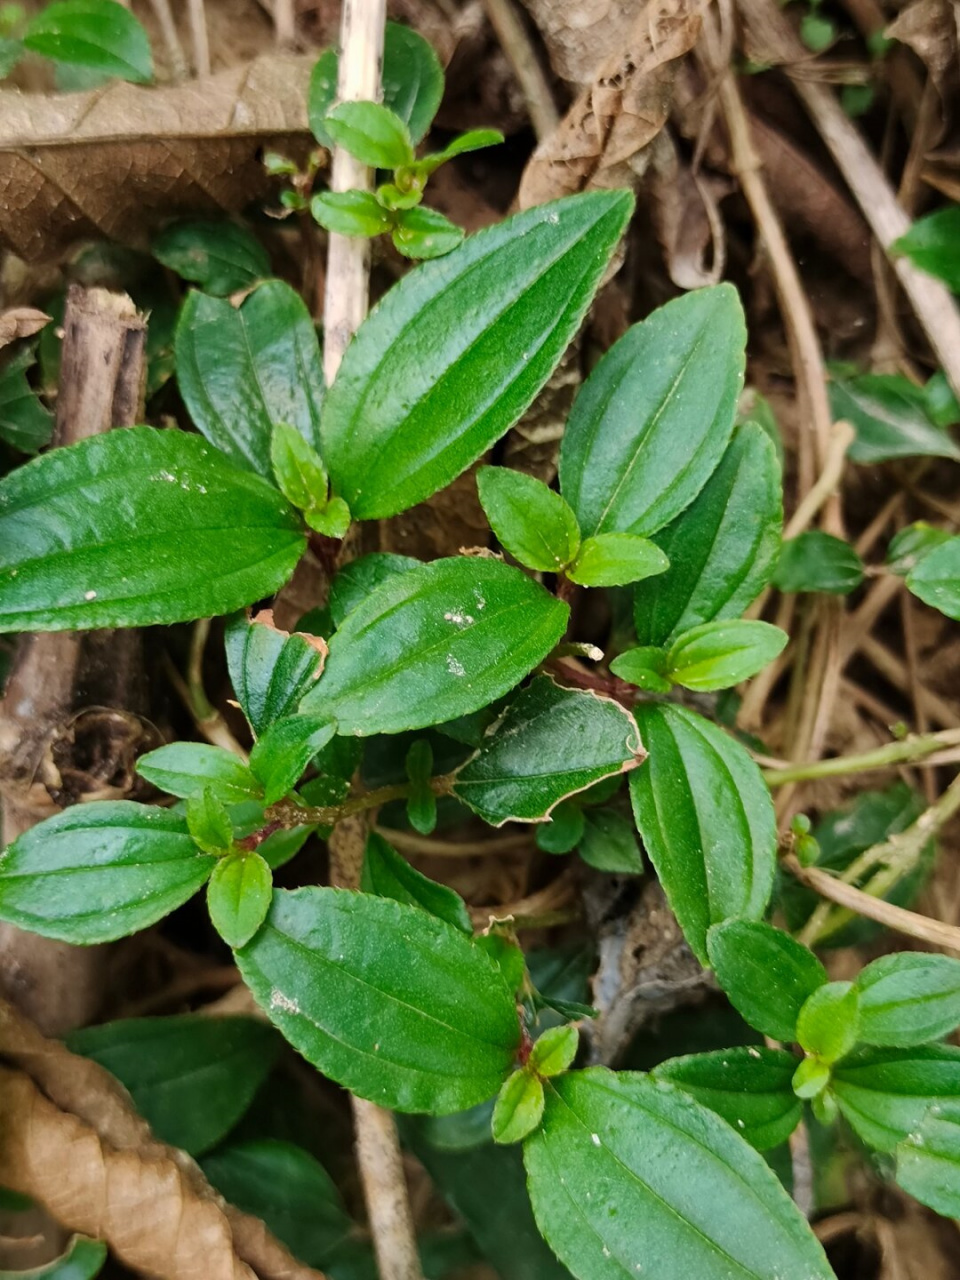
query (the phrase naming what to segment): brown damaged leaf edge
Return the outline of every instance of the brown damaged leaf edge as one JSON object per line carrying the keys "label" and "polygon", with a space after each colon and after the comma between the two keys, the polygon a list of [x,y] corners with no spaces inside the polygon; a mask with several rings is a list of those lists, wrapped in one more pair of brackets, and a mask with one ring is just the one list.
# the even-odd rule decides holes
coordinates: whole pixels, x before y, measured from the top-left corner
{"label": "brown damaged leaf edge", "polygon": [[28,262],[55,256],[75,241],[99,235],[142,246],[146,232],[160,220],[185,213],[237,212],[268,191],[269,178],[258,156],[265,145],[282,150],[308,137],[306,98],[313,57],[272,54],[203,79],[158,89],[119,82],[88,92],[72,94],[31,94],[13,90],[0,90],[0,243]]}
{"label": "brown damaged leaf edge", "polygon": [[39,1200],[64,1227],[104,1240],[127,1268],[166,1280],[325,1280],[325,1276],[296,1260],[258,1220],[225,1203],[186,1154],[157,1141],[114,1078],[96,1063],[78,1056],[43,1035],[8,1003],[0,1003],[0,1099],[0,1184]]}

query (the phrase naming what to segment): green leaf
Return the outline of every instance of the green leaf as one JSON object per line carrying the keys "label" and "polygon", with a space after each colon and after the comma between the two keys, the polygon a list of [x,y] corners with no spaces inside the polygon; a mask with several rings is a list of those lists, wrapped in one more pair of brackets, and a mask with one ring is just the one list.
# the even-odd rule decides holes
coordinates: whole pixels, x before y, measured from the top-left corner
{"label": "green leaf", "polygon": [[567,796],[584,790],[601,779],[636,767],[643,748],[633,715],[618,703],[590,692],[561,687],[546,676],[538,677],[522,691],[487,734],[478,751],[457,773],[453,793],[491,825],[499,826],[508,821],[537,821],[546,817]]}
{"label": "green leaf", "polygon": [[207,886],[207,903],[212,923],[225,942],[233,949],[245,945],[261,926],[269,910],[273,889],[271,868],[257,852],[226,855],[217,862]]}
{"label": "green leaf", "polygon": [[[431,45],[413,29],[388,21],[386,25],[382,77],[383,103],[407,124],[413,142],[419,142],[427,132],[441,101],[444,82],[442,66]],[[308,96],[308,115],[310,127],[318,142],[329,148],[335,144],[324,126],[327,113],[336,100],[338,67],[336,50],[330,49],[323,53],[313,69]]]}
{"label": "green leaf", "polygon": [[321,508],[313,508],[304,513],[304,520],[310,528],[330,538],[341,539],[346,535],[352,521],[351,513],[348,506],[341,498],[334,496]]}
{"label": "green leaf", "polygon": [[942,544],[949,541],[952,535],[946,530],[934,527],[924,521],[917,521],[899,530],[890,541],[887,551],[886,563],[891,572],[904,576],[910,573],[924,556]]}
{"label": "green leaf", "polygon": [[405,257],[424,260],[439,258],[450,253],[462,243],[465,234],[463,230],[437,211],[419,206],[397,212],[392,237],[393,246]]}
{"label": "green leaf", "polygon": [[414,154],[410,132],[404,121],[386,106],[368,101],[349,101],[339,103],[326,112],[323,123],[325,131],[332,139],[335,145],[343,148],[364,164],[378,169],[393,169],[413,162]]}
{"label": "green leaf", "polygon": [[328,477],[320,456],[309,442],[293,427],[285,423],[277,423],[273,430],[270,446],[270,456],[273,473],[278,486],[291,505],[303,510],[325,506],[328,498]]}
{"label": "green leaf", "polygon": [[412,744],[407,754],[405,766],[410,787],[407,799],[407,818],[414,830],[427,836],[435,829],[437,821],[437,799],[430,785],[433,771],[433,751],[428,739],[420,738]]}
{"label": "green leaf", "polygon": [[762,916],[770,896],[775,866],[777,836],[773,807],[759,769],[740,743],[692,711],[669,704],[647,704],[636,709],[641,736],[650,754],[645,764],[631,775],[630,786],[635,819],[647,851],[688,942],[702,963],[707,963],[706,936],[709,926],[732,917],[755,919]]}
{"label": "green leaf", "polygon": [[941,955],[912,952],[903,952],[881,957],[865,967],[858,976],[856,983],[860,998],[859,1039],[865,1043],[879,1046],[908,1047],[939,1039],[953,1031],[960,1023],[960,961]]}
{"label": "green leaf", "polygon": [[472,937],[473,927],[469,913],[463,900],[454,890],[433,881],[415,869],[379,834],[371,832],[367,840],[362,874],[361,887],[364,892],[418,907]]}
{"label": "green leaf", "polygon": [[623,680],[640,688],[655,692],[669,692],[672,683],[666,678],[667,659],[666,650],[653,646],[644,646],[625,651],[609,664],[611,673]]}
{"label": "green leaf", "polygon": [[315,195],[310,202],[311,213],[316,222],[329,231],[345,236],[372,237],[389,230],[393,224],[393,217],[377,200],[373,194],[359,190],[349,190],[344,192],[322,192]]}
{"label": "green leaf", "polygon": [[230,221],[183,220],[172,224],[153,238],[150,251],[164,265],[186,280],[196,283],[209,294],[222,297],[247,288],[270,274],[270,258],[263,246],[248,230]]}
{"label": "green leaf", "polygon": [[547,1085],[543,1125],[525,1143],[524,1154],[533,1209],[541,1231],[563,1262],[582,1280],[631,1280],[641,1273],[662,1280],[687,1280],[691,1277],[735,1277],[739,1280],[832,1280],[832,1273],[813,1233],[765,1161],[718,1117],[681,1091],[638,1074],[595,1068],[565,1075]]}
{"label": "green leaf", "polygon": [[136,427],[107,433],[49,453],[17,469],[0,481],[0,631],[83,629],[179,622],[226,613],[272,593],[289,578],[306,544],[296,516],[276,490],[251,474],[239,471],[200,438],[178,431]]}
{"label": "green leaf", "polygon": [[796,1039],[804,1050],[826,1064],[831,1064],[843,1057],[853,1048],[858,1038],[859,992],[851,982],[830,982],[818,987],[806,1000],[800,1010],[796,1025]]}
{"label": "green leaf", "polygon": [[643,870],[643,860],[632,824],[614,810],[600,809],[585,815],[584,831],[578,846],[579,855],[584,862],[598,870],[610,873],[641,874]]}
{"label": "green leaf", "polygon": [[319,448],[319,424],[324,382],[315,327],[302,298],[282,281],[272,280],[259,285],[236,309],[229,302],[197,292],[189,292],[177,323],[174,346],[178,386],[195,427],[236,463],[272,481],[270,448],[273,429],[279,423],[291,424],[314,448]]}
{"label": "green leaf", "polygon": [[336,1186],[322,1165],[306,1151],[292,1143],[267,1138],[236,1143],[211,1153],[202,1160],[203,1172],[214,1187],[229,1203],[259,1219],[303,1262],[314,1268],[327,1267],[332,1250],[349,1235],[353,1225],[343,1208]]}
{"label": "green leaf", "polygon": [[329,606],[334,624],[339,627],[350,612],[358,606],[380,585],[396,574],[421,567],[421,562],[411,557],[388,552],[373,552],[349,562],[339,569],[331,585]]}
{"label": "green leaf", "polygon": [[835,42],[838,36],[836,24],[830,19],[822,16],[814,11],[809,11],[801,18],[800,29],[800,35],[807,48],[816,53],[822,52]]}
{"label": "green leaf", "polygon": [[709,691],[728,688],[750,678],[774,660],[783,650],[789,639],[787,633],[775,626],[761,621],[726,620],[705,623],[681,634],[674,642],[666,656],[666,675],[674,683],[696,691]]}
{"label": "green leaf", "polygon": [[944,457],[960,460],[960,450],[946,431],[934,424],[928,416],[923,391],[897,375],[863,375],[850,379],[834,379],[828,384],[833,418],[847,420],[856,430],[856,438],[847,451],[851,461],[866,465],[903,458],[923,456]]}
{"label": "green leaf", "polygon": [[907,1136],[896,1148],[896,1181],[901,1188],[938,1213],[949,1218],[960,1218],[960,1105],[953,1103],[933,1107],[923,1118],[917,1131]]}
{"label": "green leaf", "polygon": [[796,1097],[803,1100],[819,1100],[824,1108],[823,1112],[815,1112],[818,1120],[826,1124],[830,1109],[835,1112],[836,1104],[832,1096],[826,1092],[831,1078],[830,1064],[817,1057],[805,1057],[798,1065],[792,1080],[792,1088]]}
{"label": "green leaf", "polygon": [[906,586],[917,598],[954,620],[960,620],[960,537],[953,537],[925,555],[906,577]]}
{"label": "green leaf", "polygon": [[202,743],[178,742],[159,748],[140,757],[136,766],[137,772],[156,787],[178,797],[188,798],[208,788],[222,801],[230,803],[261,797],[262,789],[260,782],[250,769],[238,756],[224,748]]}
{"label": "green leaf", "polygon": [[844,540],[818,530],[811,530],[783,543],[779,560],[773,576],[773,584],[781,591],[790,593],[807,592],[819,592],[842,595],[850,593],[860,585],[864,576],[863,564],[854,548]]}
{"label": "green leaf", "polygon": [[479,709],[505,694],[552,650],[565,629],[569,609],[520,572],[493,559],[453,556],[388,578],[350,612],[331,640],[327,667],[318,685],[305,698],[300,709],[337,719],[340,734],[395,733],[441,723]]}
{"label": "green leaf", "polygon": [[189,1015],[122,1020],[74,1031],[66,1037],[68,1049],[100,1064],[120,1081],[159,1140],[198,1156],[218,1144],[243,1116],[274,1064],[280,1044],[273,1030],[256,1018]]}
{"label": "green leaf", "polygon": [[477,472],[478,494],[491,528],[504,549],[519,562],[534,570],[555,573],[571,562],[576,555],[580,541],[579,529],[574,514],[564,499],[535,477],[505,467],[483,466]]}
{"label": "green leaf", "polygon": [[440,166],[460,155],[503,143],[505,136],[497,129],[478,129],[468,131],[454,138],[442,151],[430,154],[415,163],[414,169],[417,173],[426,176],[432,175]]}
{"label": "green leaf", "polygon": [[945,428],[960,423],[960,403],[942,369],[936,371],[929,379],[923,389],[924,408],[931,420],[938,426]]}
{"label": "green leaf", "polygon": [[540,1124],[544,1108],[544,1086],[539,1078],[522,1069],[514,1072],[504,1083],[497,1098],[492,1117],[492,1130],[495,1143],[510,1144],[523,1140]]}
{"label": "green leaf", "polygon": [[617,531],[649,536],[670,522],[693,501],[719,463],[730,439],[743,380],[746,333],[741,303],[733,286],[725,284],[688,293],[654,312],[645,322],[633,326],[600,361],[579,393],[567,424],[560,453],[560,487],[576,514],[584,535]]}
{"label": "green leaf", "polygon": [[585,827],[584,811],[578,803],[571,801],[562,801],[551,810],[549,817],[542,823],[537,826],[535,835],[537,847],[548,853],[559,855],[574,850],[582,838]]}
{"label": "green leaf", "polygon": [[27,381],[26,372],[35,362],[35,356],[31,348],[24,348],[5,363],[0,373],[0,439],[22,453],[35,454],[50,442],[53,428],[53,415],[42,403]]}
{"label": "green leaf", "polygon": [[289,635],[261,622],[249,622],[241,613],[228,622],[225,636],[228,667],[235,694],[255,734],[260,734],[271,724],[295,711],[299,703],[319,677],[323,666],[323,657],[309,639],[299,634]]}
{"label": "green leaf", "polygon": [[153,65],[148,37],[142,25],[132,13],[114,0],[59,0],[43,8],[30,22],[23,37],[23,45],[30,51],[57,61],[136,83],[146,83],[153,79]]}
{"label": "green leaf", "polygon": [[571,1067],[576,1056],[579,1044],[579,1033],[575,1027],[568,1025],[551,1028],[544,1032],[533,1045],[528,1062],[529,1069],[542,1078],[550,1078],[561,1074]]}
{"label": "green leaf", "polygon": [[774,443],[761,426],[750,422],[737,429],[720,463],[694,502],[654,538],[669,559],[670,567],[634,590],[634,620],[640,646],[667,644],[689,629],[710,621],[738,617],[768,584],[780,549],[782,518],[782,492],[781,469]]}
{"label": "green leaf", "polygon": [[496,966],[476,945],[455,928],[417,908],[370,895],[308,887],[292,892],[276,891],[267,921],[251,942],[236,954],[241,973],[257,1000],[291,1043],[320,1070],[358,1095],[395,1110],[441,1114],[463,1109],[493,1096],[511,1068],[520,1038],[513,997]]}
{"label": "green leaf", "polygon": [[21,41],[2,36],[0,40],[0,79],[4,79],[10,75],[24,54],[25,50]]}
{"label": "green leaf", "polygon": [[832,1069],[832,1091],[843,1115],[864,1142],[882,1152],[892,1152],[900,1142],[916,1131],[930,1108],[960,1098],[960,1048],[935,1044],[908,1048],[860,1048]]}
{"label": "green leaf", "polygon": [[93,944],[123,937],[148,927],[188,900],[201,887],[211,873],[216,859],[198,853],[182,814],[122,801],[89,803],[69,809],[31,828],[0,853],[0,918],[30,932],[76,944]]}
{"label": "green leaf", "polygon": [[91,1280],[99,1274],[106,1260],[108,1251],[106,1243],[80,1235],[73,1235],[68,1242],[62,1256],[40,1266],[23,1271],[6,1269],[0,1272],[4,1280]]}
{"label": "green leaf", "polygon": [[567,576],[580,585],[596,587],[624,585],[664,572],[669,566],[669,560],[655,543],[646,538],[627,533],[605,533],[585,538]]}
{"label": "green leaf", "polygon": [[335,722],[323,716],[308,714],[286,716],[272,723],[254,745],[250,758],[250,770],[262,785],[264,802],[268,806],[275,803],[293,789],[311,760],[333,737],[338,729]]}
{"label": "green leaf", "polygon": [[326,401],[322,423],[323,454],[337,490],[360,520],[397,514],[446,486],[512,426],[545,383],[579,325],[632,209],[632,198],[624,191],[604,191],[575,196],[526,211],[472,236],[454,253],[411,272],[389,291],[352,340]]}
{"label": "green leaf", "polygon": [[920,269],[941,280],[955,293],[960,293],[960,206],[953,204],[932,213],[915,221],[906,233],[895,241],[890,248],[893,252],[907,257]]}
{"label": "green leaf", "polygon": [[822,964],[812,952],[785,932],[761,921],[731,920],[711,927],[707,939],[709,959],[721,986],[735,1008],[751,1026],[774,1039],[790,1043],[795,1039],[797,1019],[806,1000],[828,980]]}
{"label": "green leaf", "polygon": [[186,806],[186,821],[190,835],[201,851],[218,856],[228,850],[233,842],[233,828],[230,816],[225,806],[210,787],[205,787],[188,798]]}
{"label": "green leaf", "polygon": [[787,1051],[745,1046],[669,1059],[653,1069],[653,1078],[667,1080],[719,1115],[757,1150],[767,1150],[787,1140],[802,1118],[802,1108],[790,1085],[798,1060]]}

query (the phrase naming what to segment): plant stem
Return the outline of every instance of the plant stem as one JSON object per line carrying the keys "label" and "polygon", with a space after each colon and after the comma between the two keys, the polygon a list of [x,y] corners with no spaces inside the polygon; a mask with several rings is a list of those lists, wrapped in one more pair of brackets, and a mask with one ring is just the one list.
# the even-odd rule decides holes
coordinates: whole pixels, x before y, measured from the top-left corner
{"label": "plant stem", "polygon": [[858,755],[835,757],[830,759],[789,765],[764,771],[764,778],[770,789],[797,782],[847,776],[889,768],[901,764],[918,761],[935,754],[960,746],[960,730],[945,731],[913,736]]}

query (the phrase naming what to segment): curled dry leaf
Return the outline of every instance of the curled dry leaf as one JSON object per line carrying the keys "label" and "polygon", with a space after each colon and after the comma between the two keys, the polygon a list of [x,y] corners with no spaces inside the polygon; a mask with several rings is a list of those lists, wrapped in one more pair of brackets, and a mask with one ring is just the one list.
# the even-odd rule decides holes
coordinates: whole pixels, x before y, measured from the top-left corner
{"label": "curled dry leaf", "polygon": [[941,97],[945,100],[960,80],[960,11],[953,0],[915,0],[902,10],[885,32],[886,37],[908,45],[926,66]]}
{"label": "curled dry leaf", "polygon": [[663,127],[668,115],[676,62],[692,48],[700,29],[700,18],[691,0],[666,0],[661,4],[648,3],[641,11],[624,45],[604,63],[595,81],[579,95],[556,130],[537,148],[522,177],[519,199],[521,209],[586,189],[634,186],[649,164],[647,148]]}
{"label": "curled dry leaf", "polygon": [[687,290],[718,283],[722,277],[726,256],[725,232],[718,206],[719,200],[733,189],[731,182],[717,176],[696,171],[681,159],[668,129],[664,129],[651,145],[652,193],[652,217],[657,236],[662,246],[671,280],[680,288]]}
{"label": "curled dry leaf", "polygon": [[587,85],[596,79],[605,63],[622,52],[628,41],[636,19],[637,7],[633,0],[585,0],[574,5],[567,0],[523,0],[544,40],[553,70],[562,78],[579,86]]}
{"label": "curled dry leaf", "polygon": [[37,308],[24,306],[7,309],[0,314],[0,348],[17,340],[34,336],[53,318]]}
{"label": "curled dry leaf", "polygon": [[158,1142],[117,1081],[94,1061],[70,1053],[60,1042],[46,1038],[10,1004],[0,999],[0,1056],[18,1069],[0,1068],[0,1113],[4,1118],[3,1141],[0,1145],[0,1184],[37,1199],[67,1228],[105,1240],[119,1259],[132,1269],[167,1280],[322,1280],[324,1275],[297,1261],[260,1221],[223,1202],[188,1155]]}
{"label": "curled dry leaf", "polygon": [[25,94],[15,90],[0,91],[0,204],[4,208],[0,242],[30,262],[57,255],[75,241],[95,234],[141,246],[155,221],[188,212],[211,213],[240,210],[268,189],[268,177],[258,157],[263,147],[281,151],[303,145],[307,133],[306,98],[312,58],[278,55],[264,56],[211,77],[159,89],[118,82],[90,92],[62,95]]}

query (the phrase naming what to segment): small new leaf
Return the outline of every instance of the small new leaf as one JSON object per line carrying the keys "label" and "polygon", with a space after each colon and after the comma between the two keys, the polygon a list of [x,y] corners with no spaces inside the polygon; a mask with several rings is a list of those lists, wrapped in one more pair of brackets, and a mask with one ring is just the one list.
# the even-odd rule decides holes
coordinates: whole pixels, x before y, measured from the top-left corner
{"label": "small new leaf", "polygon": [[310,202],[311,213],[317,223],[327,230],[344,236],[361,237],[373,237],[390,229],[393,224],[393,219],[390,213],[373,194],[359,190],[351,190],[344,192],[322,192],[315,195]]}
{"label": "small new leaf", "polygon": [[960,620],[960,537],[952,537],[922,557],[918,564],[907,574],[906,583],[909,590],[919,599],[954,620]]}
{"label": "small new leaf", "polygon": [[207,902],[212,923],[225,942],[232,948],[244,946],[254,935],[263,923],[269,909],[273,890],[271,869],[263,858],[257,852],[226,855],[219,860],[212,873],[207,888]]}
{"label": "small new leaf", "polygon": [[437,211],[419,206],[396,212],[392,241],[397,251],[407,258],[425,260],[442,257],[458,247],[464,238],[464,231]]}
{"label": "small new leaf", "polygon": [[849,594],[863,582],[864,571],[862,561],[853,547],[841,539],[818,530],[810,530],[784,543],[772,582],[780,591],[788,593],[819,592],[830,594]]}
{"label": "small new leaf", "polygon": [[573,511],[562,497],[536,478],[504,467],[484,466],[477,472],[477,483],[480,500],[492,530],[505,550],[522,564],[534,570],[556,573],[573,560],[580,546],[579,529]]}
{"label": "small new leaf", "polygon": [[233,844],[233,828],[227,809],[211,787],[206,787],[192,795],[186,802],[186,817],[188,829],[193,840],[203,852],[218,856],[226,852]]}
{"label": "small new leaf", "polygon": [[276,481],[283,494],[292,505],[302,510],[325,506],[327,501],[328,477],[320,456],[299,431],[285,423],[277,423],[273,430],[270,448],[271,463]]}
{"label": "small new leaf", "polygon": [[337,145],[341,146],[362,163],[373,168],[393,169],[413,162],[414,154],[410,131],[406,123],[387,107],[371,102],[341,102],[325,115],[324,128]]}
{"label": "small new leaf", "polygon": [[661,549],[649,539],[628,533],[612,532],[587,537],[582,543],[575,560],[566,574],[576,584],[591,587],[607,587],[629,584],[665,572],[669,566],[669,561]]}
{"label": "small new leaf", "polygon": [[546,1030],[533,1045],[528,1062],[528,1069],[544,1079],[557,1076],[569,1069],[575,1059],[579,1043],[579,1033],[574,1026],[566,1025]]}
{"label": "small new leaf", "polygon": [[669,692],[672,683],[666,678],[667,662],[667,654],[665,649],[654,646],[641,646],[624,652],[610,663],[610,672],[619,678],[642,689],[654,692]]}
{"label": "small new leaf", "polygon": [[803,1100],[809,1100],[821,1096],[829,1085],[831,1076],[830,1065],[817,1057],[811,1056],[803,1059],[797,1067],[792,1078],[792,1088],[796,1097]]}
{"label": "small new leaf", "polygon": [[786,632],[775,626],[761,621],[731,620],[708,622],[681,634],[668,651],[666,658],[666,675],[673,683],[700,692],[729,688],[755,675],[777,657],[785,647],[789,638]]}
{"label": "small new leaf", "polygon": [[542,1118],[545,1100],[542,1081],[527,1070],[521,1069],[514,1072],[504,1083],[496,1100],[492,1118],[492,1130],[495,1143],[509,1144],[521,1141],[537,1128]]}
{"label": "small new leaf", "polygon": [[807,998],[800,1010],[796,1026],[796,1039],[803,1049],[828,1065],[844,1057],[854,1046],[858,1038],[859,1006],[859,992],[851,982],[831,982],[821,986]]}
{"label": "small new leaf", "polygon": [[351,512],[347,504],[341,497],[333,496],[324,507],[311,508],[304,513],[304,520],[310,528],[330,538],[341,539],[346,535],[352,520]]}
{"label": "small new leaf", "polygon": [[407,815],[412,827],[421,834],[428,835],[435,829],[437,818],[436,797],[430,786],[433,768],[433,752],[428,739],[419,738],[411,746],[406,757],[405,766],[410,789],[407,801]]}

